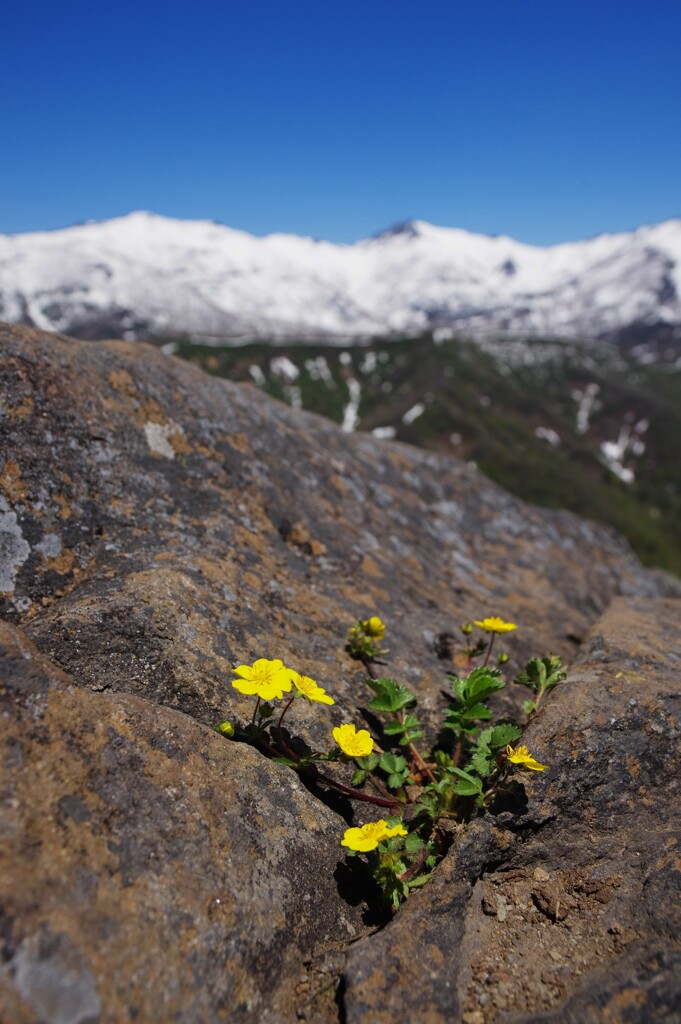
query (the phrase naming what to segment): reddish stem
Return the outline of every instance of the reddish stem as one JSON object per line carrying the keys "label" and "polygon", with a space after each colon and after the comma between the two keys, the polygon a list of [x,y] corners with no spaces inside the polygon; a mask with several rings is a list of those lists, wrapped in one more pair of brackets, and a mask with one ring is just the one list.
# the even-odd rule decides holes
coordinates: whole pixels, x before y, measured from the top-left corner
{"label": "reddish stem", "polygon": [[289,749],[282,737],[281,730],[284,717],[294,700],[296,695],[294,693],[284,707],[277,724],[277,736],[279,744],[288,751]]}
{"label": "reddish stem", "polygon": [[427,856],[428,852],[427,847],[424,847],[420,852],[416,860],[409,869],[402,874],[398,876],[399,880],[406,883],[417,873],[423,864]]}
{"label": "reddish stem", "polygon": [[491,638],[483,666],[484,668],[488,664],[492,651],[496,634],[492,632]]}
{"label": "reddish stem", "polygon": [[399,806],[399,800],[390,798],[375,797],[338,782],[336,780],[322,772],[314,766],[302,770],[309,771],[324,782],[341,792],[355,799],[381,806],[394,808]]}

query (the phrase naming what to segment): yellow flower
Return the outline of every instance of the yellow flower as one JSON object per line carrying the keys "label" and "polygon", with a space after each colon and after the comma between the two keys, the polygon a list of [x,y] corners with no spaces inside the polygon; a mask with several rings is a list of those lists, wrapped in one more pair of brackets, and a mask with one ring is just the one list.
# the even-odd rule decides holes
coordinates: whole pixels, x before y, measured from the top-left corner
{"label": "yellow flower", "polygon": [[515,749],[509,744],[506,748],[507,757],[510,762],[534,771],[544,771],[548,766],[538,763],[530,753],[527,747],[523,745],[519,746]]}
{"label": "yellow flower", "polygon": [[474,624],[485,631],[491,633],[497,633],[501,634],[510,632],[517,628],[516,624],[504,622],[499,616],[488,617],[480,621],[476,619]]}
{"label": "yellow flower", "polygon": [[232,686],[242,693],[248,695],[256,695],[266,701],[283,698],[283,692],[292,690],[291,670],[287,669],[279,659],[270,660],[264,659],[257,659],[252,666],[242,665],[232,671],[241,678],[232,681]]}
{"label": "yellow flower", "polygon": [[368,852],[376,848],[380,842],[395,836],[405,836],[409,834],[402,824],[390,827],[383,818],[375,822],[371,822],[359,827],[348,828],[345,832],[341,845],[357,852]]}
{"label": "yellow flower", "polygon": [[290,677],[295,687],[298,692],[309,701],[316,701],[324,704],[331,705],[335,703],[334,699],[325,693],[324,689],[320,687],[314,680],[306,676],[303,676],[296,672],[290,671]]}
{"label": "yellow flower", "polygon": [[367,635],[378,640],[382,639],[387,629],[381,619],[377,616],[372,616],[367,620],[363,620],[362,625],[364,630]]}
{"label": "yellow flower", "polygon": [[333,729],[332,733],[333,737],[340,748],[344,753],[352,757],[365,757],[373,751],[374,742],[368,731],[364,729],[357,731],[354,724],[344,724]]}

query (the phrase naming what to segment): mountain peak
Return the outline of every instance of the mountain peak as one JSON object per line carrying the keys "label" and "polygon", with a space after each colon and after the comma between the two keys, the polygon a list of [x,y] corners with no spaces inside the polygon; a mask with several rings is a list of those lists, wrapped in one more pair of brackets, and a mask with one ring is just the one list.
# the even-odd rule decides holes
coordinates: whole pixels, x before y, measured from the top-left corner
{"label": "mountain peak", "polygon": [[414,238],[423,236],[429,229],[432,230],[434,226],[423,220],[417,219],[409,219],[404,221],[398,222],[370,236],[370,240],[386,239],[400,236],[404,236]]}
{"label": "mountain peak", "polygon": [[319,244],[296,235],[277,234],[259,237],[207,220],[178,220],[139,209],[116,219],[48,232],[0,237],[0,314],[3,319],[82,336],[148,336],[186,333],[191,335],[336,338],[422,331],[442,327],[473,336],[515,335],[595,339],[643,322],[681,325],[681,222],[675,220],[625,233],[547,247],[531,246],[504,236],[492,237],[411,218],[354,245]]}

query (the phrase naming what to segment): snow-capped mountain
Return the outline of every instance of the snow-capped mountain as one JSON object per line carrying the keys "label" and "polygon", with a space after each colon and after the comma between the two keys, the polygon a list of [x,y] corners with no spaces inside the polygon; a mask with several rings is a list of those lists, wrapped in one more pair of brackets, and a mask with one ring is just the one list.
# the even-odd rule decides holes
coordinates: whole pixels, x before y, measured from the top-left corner
{"label": "snow-capped mountain", "polygon": [[0,236],[0,318],[89,338],[187,334],[223,337],[349,337],[449,327],[469,335],[495,333],[591,338],[610,335],[633,324],[681,324],[681,219],[635,230],[541,249],[503,237],[489,237],[413,221],[352,245],[339,245],[294,235],[274,234],[262,238],[210,222],[180,221],[139,212],[120,218],[48,232]]}

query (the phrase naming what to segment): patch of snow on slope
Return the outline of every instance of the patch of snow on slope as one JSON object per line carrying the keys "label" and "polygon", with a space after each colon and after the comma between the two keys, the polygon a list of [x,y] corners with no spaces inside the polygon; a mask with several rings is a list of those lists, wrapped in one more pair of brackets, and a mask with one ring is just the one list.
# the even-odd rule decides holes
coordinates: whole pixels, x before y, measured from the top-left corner
{"label": "patch of snow on slope", "polygon": [[634,470],[624,465],[627,454],[639,457],[645,453],[645,444],[642,440],[642,436],[648,428],[649,424],[647,420],[641,419],[632,426],[633,415],[628,414],[621,428],[616,441],[605,441],[601,443],[600,448],[604,461],[608,468],[625,483],[630,484],[635,480]]}
{"label": "patch of snow on slope", "polygon": [[408,425],[412,423],[425,412],[426,405],[422,402],[419,402],[406,411],[402,417],[403,424]]}
{"label": "patch of snow on slope", "polygon": [[361,397],[361,386],[355,377],[347,377],[347,384],[349,395],[349,402],[344,408],[341,429],[346,432],[353,432],[359,424],[359,417],[358,413]]}
{"label": "patch of snow on slope", "polygon": [[560,445],[560,436],[553,429],[541,426],[538,426],[535,430],[535,435],[539,438],[545,440],[554,447]]}
{"label": "patch of snow on slope", "polygon": [[600,386],[594,382],[586,384],[585,390],[575,389],[572,393],[572,397],[578,404],[576,420],[576,433],[583,434],[587,432],[589,428],[590,418],[591,414],[600,408],[600,403],[597,402],[597,396],[600,390]]}
{"label": "patch of snow on slope", "polygon": [[290,383],[296,381],[299,375],[299,370],[292,361],[285,356],[278,356],[270,359],[270,370],[274,376],[283,378]]}

